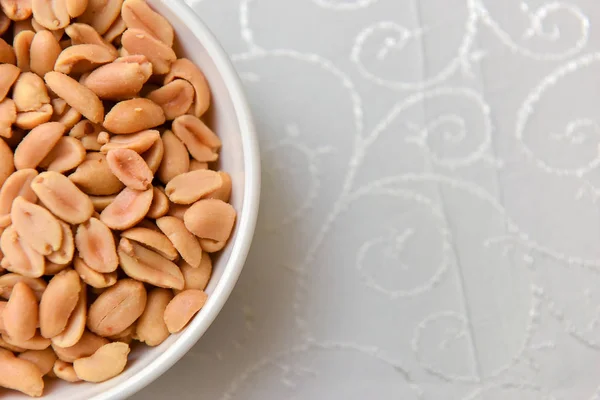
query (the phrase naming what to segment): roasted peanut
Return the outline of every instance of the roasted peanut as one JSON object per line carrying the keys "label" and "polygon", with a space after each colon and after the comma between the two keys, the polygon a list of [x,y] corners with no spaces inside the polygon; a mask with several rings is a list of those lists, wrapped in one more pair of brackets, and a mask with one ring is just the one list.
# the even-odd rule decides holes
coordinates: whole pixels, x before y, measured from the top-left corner
{"label": "roasted peanut", "polygon": [[158,253],[164,257],[172,261],[176,259],[178,256],[177,250],[166,236],[160,232],[151,229],[139,227],[135,227],[121,233],[121,237],[137,242]]}
{"label": "roasted peanut", "polygon": [[100,65],[108,64],[116,59],[117,54],[105,45],[89,44],[81,44],[68,47],[61,52],[55,63],[54,70],[66,74],[74,73],[79,74],[91,71]]}
{"label": "roasted peanut", "polygon": [[207,254],[203,254],[201,263],[199,267],[195,268],[191,266],[183,260],[178,264],[183,274],[185,282],[184,289],[188,289],[205,290],[212,275],[212,262],[210,256]]}
{"label": "roasted peanut", "polygon": [[19,340],[4,334],[2,334],[2,339],[9,345],[18,347],[24,349],[22,352],[26,350],[43,350],[48,348],[51,343],[49,339],[47,339],[36,333],[34,337],[28,340]]}
{"label": "roasted peanut", "polygon": [[14,171],[13,154],[9,146],[0,138],[0,188],[6,182]]}
{"label": "roasted peanut", "polygon": [[23,31],[16,35],[13,41],[13,50],[14,48],[17,63],[17,67],[21,69],[24,73],[30,71],[30,54],[31,46],[33,39],[36,33],[32,31]]}
{"label": "roasted peanut", "polygon": [[156,127],[165,123],[165,117],[162,108],[150,100],[139,98],[127,100],[117,103],[106,116],[104,122],[104,127],[113,133],[118,134],[129,134]]}
{"label": "roasted peanut", "polygon": [[19,353],[21,353],[27,351],[27,349],[12,345],[8,343],[0,336],[0,357],[3,350],[8,350],[12,352]]}
{"label": "roasted peanut", "polygon": [[50,121],[52,117],[53,111],[51,104],[45,104],[39,109],[34,111],[22,112],[18,113],[15,123],[16,126],[22,129],[34,129],[40,125]]}
{"label": "roasted peanut", "polygon": [[107,32],[103,36],[106,41],[110,43],[114,42],[118,42],[118,40],[122,34],[127,28],[126,24],[120,15],[111,26]]}
{"label": "roasted peanut", "polygon": [[218,199],[222,201],[227,203],[230,201],[232,190],[232,182],[231,177],[228,173],[223,171],[219,171],[218,174],[220,175],[222,183],[221,187],[216,190],[207,196],[205,198],[212,199]]}
{"label": "roasted peanut", "polygon": [[92,27],[86,24],[79,23],[75,23],[70,25],[65,29],[65,33],[71,38],[72,45],[91,44],[105,47],[115,58],[118,54],[116,48],[111,44],[102,38],[102,36]]}
{"label": "roasted peanut", "polygon": [[147,302],[144,312],[137,322],[136,335],[138,340],[145,343],[150,346],[158,346],[170,335],[164,320],[164,313],[167,306],[173,298],[173,293],[169,290],[161,288],[155,288],[148,293]]}
{"label": "roasted peanut", "polygon": [[194,89],[191,84],[184,80],[179,79],[151,92],[146,97],[159,105],[163,110],[167,120],[172,120],[187,113],[192,105],[194,97]]}
{"label": "roasted peanut", "polygon": [[83,380],[89,382],[103,382],[120,374],[124,369],[127,363],[127,357],[130,351],[129,345],[121,342],[114,342],[106,345],[97,350],[92,356],[76,360],[73,364],[74,369],[78,377]]}
{"label": "roasted peanut", "polygon": [[147,215],[149,218],[156,219],[160,218],[164,216],[168,213],[169,209],[169,201],[167,197],[162,188],[154,187],[154,195],[152,203]]}
{"label": "roasted peanut", "polygon": [[152,74],[152,64],[143,56],[130,56],[117,59],[112,63],[103,66],[93,71],[85,80],[84,84],[102,99],[121,100],[135,97],[140,91]]}
{"label": "roasted peanut", "polygon": [[35,364],[27,360],[15,357],[10,351],[0,350],[0,387],[16,390],[33,397],[38,397],[42,395],[44,388],[43,374]]}
{"label": "roasted peanut", "polygon": [[181,205],[173,203],[170,203],[169,210],[167,214],[169,216],[177,218],[183,221],[185,213],[192,206],[188,205]]}
{"label": "roasted peanut", "polygon": [[73,18],[75,18],[81,16],[85,11],[88,5],[88,0],[66,0],[66,6],[68,14]]}
{"label": "roasted peanut", "polygon": [[80,256],[87,266],[100,273],[110,273],[115,271],[118,266],[118,259],[115,242],[112,232],[106,225],[96,218],[92,218],[84,224],[79,225],[75,238],[75,244]]}
{"label": "roasted peanut", "polygon": [[199,118],[206,113],[210,105],[211,97],[209,86],[204,75],[196,65],[186,58],[182,58],[175,61],[171,66],[171,70],[165,78],[164,83],[169,84],[178,78],[183,79],[191,83],[194,88],[195,92],[193,115]]}
{"label": "roasted peanut", "polygon": [[110,342],[106,339],[96,335],[86,330],[85,330],[80,340],[73,346],[67,348],[63,348],[52,343],[52,347],[59,359],[67,363],[71,363],[80,358],[87,357],[95,353],[102,346]]}
{"label": "roasted peanut", "polygon": [[152,146],[151,148],[142,154],[142,156],[153,173],[156,174],[162,162],[164,155],[164,146],[163,142],[160,137]]}
{"label": "roasted peanut", "polygon": [[11,273],[0,276],[0,297],[5,299],[9,299],[12,293],[14,287],[17,283],[22,282],[29,286],[33,291],[35,295],[37,300],[40,300],[42,295],[45,290],[47,286],[46,282],[42,279],[36,278],[31,278],[20,275],[14,273]]}
{"label": "roasted peanut", "polygon": [[122,17],[128,28],[140,29],[147,32],[167,45],[172,48],[174,39],[174,32],[172,27],[166,19],[151,9],[145,1],[141,0],[127,0],[123,2],[122,11]]}
{"label": "roasted peanut", "polygon": [[104,291],[91,305],[88,312],[88,319],[87,324],[89,329],[93,332],[103,336],[109,336],[117,334],[123,331],[133,324],[140,316],[143,312],[146,305],[147,296],[145,287],[141,282],[130,279],[123,279]]}
{"label": "roasted peanut", "polygon": [[100,153],[88,153],[84,162],[80,164],[75,172],[68,177],[73,182],[84,192],[89,195],[103,196],[107,196],[115,194],[122,190],[124,186],[112,172],[109,167],[105,155]]}
{"label": "roasted peanut", "polygon": [[199,239],[199,242],[203,250],[204,251],[208,253],[214,253],[222,250],[225,246],[227,242],[225,241],[217,241],[209,239]]}
{"label": "roasted peanut", "polygon": [[32,4],[31,0],[0,0],[0,5],[4,14],[10,19],[14,21],[20,21],[28,19],[32,14]]}
{"label": "roasted peanut", "polygon": [[82,379],[78,378],[72,365],[72,364],[65,362],[61,360],[57,360],[53,367],[53,371],[56,377],[67,382],[75,383],[76,382],[80,382]]}
{"label": "roasted peanut", "polygon": [[[11,211],[13,201],[20,196],[32,203],[37,201],[37,197],[30,186],[31,181],[37,176],[37,171],[33,169],[25,169],[16,172],[9,176],[1,187],[0,192],[0,227],[10,225],[11,221],[10,213]],[[1,140],[0,146],[3,142]]]}
{"label": "roasted peanut", "polygon": [[93,204],[94,208],[96,212],[100,213],[114,201],[116,197],[116,195],[111,195],[107,196],[90,196],[90,198]]}
{"label": "roasted peanut", "polygon": [[142,157],[135,151],[128,149],[113,149],[108,152],[107,156],[107,160],[109,167],[115,176],[130,189],[142,191],[146,190],[150,187],[154,177],[148,166]]}
{"label": "roasted peanut", "polygon": [[208,297],[205,291],[189,289],[190,290],[185,290],[178,294],[170,301],[165,310],[164,319],[166,325],[170,333],[176,333],[181,331],[189,322],[202,308],[206,302]]}
{"label": "roasted peanut", "polygon": [[32,41],[30,49],[30,70],[40,76],[44,76],[47,73],[53,70],[57,59],[62,50],[58,41],[50,31],[45,31],[45,30],[36,33]]}
{"label": "roasted peanut", "polygon": [[4,329],[9,336],[15,340],[24,341],[30,340],[35,336],[39,320],[38,313],[38,303],[33,291],[29,286],[22,282],[18,282],[14,287],[9,300],[1,315],[3,320]]}
{"label": "roasted peanut", "polygon": [[129,149],[141,154],[149,150],[160,138],[159,132],[155,130],[146,130],[134,134],[124,135],[116,135],[111,138],[109,142],[102,146],[101,152],[107,153],[111,150],[118,149]]}
{"label": "roasted peanut", "polygon": [[188,172],[175,177],[168,183],[165,189],[165,193],[173,203],[182,204],[191,204],[197,201],[203,197],[217,190],[222,186],[223,182],[219,173],[211,170],[199,170]]}
{"label": "roasted peanut", "polygon": [[85,159],[86,155],[86,151],[81,142],[74,138],[67,136],[62,136],[55,146],[39,165],[48,170],[63,173],[77,168]]}
{"label": "roasted peanut", "polygon": [[56,361],[57,357],[51,348],[49,348],[42,350],[28,350],[18,355],[18,358],[29,361],[36,365],[40,371],[44,376],[51,372]]}
{"label": "roasted peanut", "polygon": [[4,255],[2,262],[2,266],[9,271],[20,274],[27,277],[34,278],[40,278],[44,273],[45,261],[44,257],[33,249],[19,237],[13,225],[4,230],[0,239],[0,249]]}
{"label": "roasted peanut", "polygon": [[[0,101],[0,137],[11,138],[13,137],[13,133],[12,124],[16,123],[17,117],[17,112],[15,104],[13,100],[9,98],[5,98],[3,101]],[[12,150],[10,157],[4,158],[0,158],[0,163],[4,164],[0,168],[4,167],[8,167],[8,161],[12,161]],[[2,150],[0,150],[0,155],[3,155]],[[1,143],[0,146],[4,146]],[[10,167],[13,168],[12,164]]]}
{"label": "roasted peanut", "polygon": [[19,68],[11,64],[0,64],[0,103],[4,100],[8,93],[19,76],[21,72]]}
{"label": "roasted peanut", "polygon": [[146,56],[153,66],[153,72],[158,75],[166,74],[170,71],[172,63],[177,60],[175,53],[171,47],[157,39],[150,34],[143,30],[129,28],[123,33],[121,41],[124,48],[130,54],[137,54]]}
{"label": "roasted peanut", "polygon": [[61,226],[55,216],[53,215],[45,208],[27,201],[21,197],[17,197],[12,204],[11,215],[12,225],[22,241],[26,242],[32,249],[45,256],[57,251],[61,248],[63,240],[63,235]]}
{"label": "roasted peanut", "polygon": [[168,184],[172,178],[189,171],[189,157],[185,146],[181,140],[172,132],[167,130],[162,134],[162,140],[164,147],[164,154],[157,175],[161,182]]}
{"label": "roasted peanut", "polygon": [[221,141],[200,119],[190,115],[184,115],[174,120],[172,128],[176,136],[184,143],[192,157],[198,161],[205,162],[210,162],[218,160],[218,152],[221,146]]}
{"label": "roasted peanut", "polygon": [[167,236],[184,260],[192,266],[196,268],[200,266],[202,255],[202,249],[196,237],[187,229],[182,220],[170,216],[166,216],[155,221],[160,230]]}
{"label": "roasted peanut", "polygon": [[52,171],[48,171],[40,174],[32,181],[31,187],[43,204],[54,214],[66,222],[73,224],[79,224],[89,220],[94,211],[93,206],[89,197],[79,190],[72,181],[63,175]]}
{"label": "roasted peanut", "polygon": [[87,315],[87,297],[85,289],[84,287],[79,294],[79,298],[74,310],[71,314],[64,330],[59,335],[52,338],[52,344],[64,348],[76,345],[80,340],[85,330]]}
{"label": "roasted peanut", "polygon": [[49,88],[57,95],[65,100],[71,107],[75,109],[88,119],[94,123],[101,123],[104,119],[104,108],[102,103],[95,93],[72,78],[59,72],[53,71],[47,73],[44,78]]}
{"label": "roasted peanut", "polygon": [[37,167],[48,154],[60,139],[65,131],[64,125],[54,122],[49,122],[38,126],[31,131],[21,142],[15,151],[14,162],[17,169],[27,169]]}
{"label": "roasted peanut", "polygon": [[39,76],[34,73],[28,72],[24,72],[19,77],[15,83],[13,90],[13,98],[18,112],[25,112],[38,110],[45,104],[51,103],[44,81]]}
{"label": "roasted peanut", "polygon": [[117,273],[115,272],[104,274],[98,272],[88,266],[80,257],[76,257],[74,261],[74,267],[76,271],[79,275],[82,280],[91,287],[101,289],[109,287],[114,285],[117,281]]}
{"label": "roasted peanut", "polygon": [[118,17],[120,13],[123,0],[88,0],[88,4],[85,11],[78,19],[77,21],[90,25],[101,35],[105,34]]}
{"label": "roasted peanut", "polygon": [[189,231],[193,233],[200,238],[214,240],[218,242],[226,242],[230,237],[236,218],[236,210],[229,204],[217,199],[205,199],[197,202],[188,209],[184,216],[185,225]]}
{"label": "roasted peanut", "polygon": [[149,189],[145,191],[137,191],[126,187],[115,199],[111,204],[102,211],[100,219],[110,228],[116,230],[125,230],[134,226],[146,216],[150,208],[153,197],[153,189]]}
{"label": "roasted peanut", "polygon": [[79,300],[82,287],[78,274],[73,270],[65,270],[54,276],[50,281],[42,296],[39,307],[40,325],[41,335],[46,338],[52,338],[60,334],[64,331],[71,315]]}
{"label": "roasted peanut", "polygon": [[1,38],[0,39],[0,64],[4,63],[11,64],[16,64],[16,57],[13,48]]}
{"label": "roasted peanut", "polygon": [[191,161],[190,159],[190,164],[189,171],[204,170],[210,169],[209,168],[209,166],[207,162],[200,162],[194,159],[192,159]]}
{"label": "roasted peanut", "polygon": [[65,28],[70,22],[70,17],[66,5],[66,1],[62,0],[57,1],[55,0],[50,1],[46,0],[32,0],[32,10],[34,19],[41,25],[49,30],[56,30]]}

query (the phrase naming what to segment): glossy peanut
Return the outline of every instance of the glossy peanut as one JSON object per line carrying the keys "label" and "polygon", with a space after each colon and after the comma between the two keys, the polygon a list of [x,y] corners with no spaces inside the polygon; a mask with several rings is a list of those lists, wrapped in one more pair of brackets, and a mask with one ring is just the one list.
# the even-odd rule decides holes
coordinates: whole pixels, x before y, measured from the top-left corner
{"label": "glossy peanut", "polygon": [[105,155],[100,153],[88,153],[85,160],[78,166],[75,172],[69,175],[69,179],[73,182],[84,192],[89,195],[100,196],[106,196],[116,194],[125,187],[111,171]]}
{"label": "glossy peanut", "polygon": [[210,162],[218,160],[218,152],[222,144],[220,140],[200,119],[190,115],[185,115],[174,119],[172,129],[175,134],[185,145],[192,157],[198,161],[205,162]]}
{"label": "glossy peanut", "polygon": [[104,107],[102,103],[95,93],[72,78],[59,72],[53,71],[46,74],[44,78],[49,88],[57,95],[65,100],[71,107],[75,109],[88,119],[94,123],[101,123],[104,119]]}
{"label": "glossy peanut", "polygon": [[87,357],[93,354],[101,347],[109,342],[108,340],[93,333],[87,330],[85,330],[80,340],[73,346],[65,348],[52,344],[52,347],[59,359],[67,363],[71,363],[80,358]]}
{"label": "glossy peanut", "polygon": [[110,43],[116,42],[115,43],[120,45],[120,37],[127,28],[126,24],[120,15],[113,23],[107,31],[103,36],[106,41]]}
{"label": "glossy peanut", "polygon": [[0,5],[3,13],[10,19],[14,21],[20,21],[25,20],[32,15],[32,4],[31,0],[0,0]]}
{"label": "glossy peanut", "polygon": [[122,11],[122,17],[128,28],[140,29],[147,32],[167,45],[172,48],[174,39],[174,32],[172,27],[168,21],[162,16],[150,8],[150,7],[144,0],[127,0],[123,2]]}
{"label": "glossy peanut", "polygon": [[15,123],[16,126],[22,129],[30,130],[35,128],[50,121],[53,114],[53,110],[51,104],[43,104],[40,109],[32,111],[18,113]]}
{"label": "glossy peanut", "polygon": [[159,168],[157,174],[158,178],[166,185],[175,177],[189,171],[189,156],[185,146],[181,140],[171,131],[168,130],[163,133],[162,138],[164,149],[164,154]]}
{"label": "glossy peanut", "polygon": [[79,300],[82,287],[78,274],[73,270],[65,270],[54,276],[50,281],[42,296],[39,307],[40,325],[40,330],[43,337],[48,338],[52,338],[58,335],[65,330],[70,317]]}
{"label": "glossy peanut", "polygon": [[202,249],[196,237],[189,231],[181,220],[177,218],[169,216],[165,216],[155,221],[160,230],[167,236],[184,260],[194,267],[198,267],[200,265],[202,256]]}
{"label": "glossy peanut", "polygon": [[116,246],[112,232],[104,223],[95,218],[92,218],[84,224],[79,225],[75,238],[76,247],[80,256],[87,266],[100,273],[110,273],[115,271],[118,266],[118,258],[116,250]]}
{"label": "glossy peanut", "polygon": [[191,83],[194,88],[195,93],[193,111],[193,115],[199,118],[206,113],[210,105],[211,99],[210,89],[207,81],[201,70],[193,63],[188,59],[182,58],[175,61],[171,66],[171,70],[165,78],[164,83],[168,84],[178,78],[183,79]]}
{"label": "glossy peanut", "polygon": [[150,208],[153,197],[153,189],[151,188],[145,191],[139,191],[128,188],[125,188],[108,207],[104,209],[100,215],[100,219],[110,228],[116,230],[125,230],[134,226],[146,216]]}
{"label": "glossy peanut", "polygon": [[154,73],[158,75],[166,74],[170,71],[172,63],[176,61],[176,57],[175,53],[171,47],[157,39],[150,34],[143,30],[129,28],[123,34],[121,40],[123,46],[129,54],[137,54],[146,56],[148,60],[152,63]]}
{"label": "glossy peanut", "polygon": [[117,59],[115,62],[105,65],[93,71],[85,80],[84,84],[102,99],[121,100],[135,97],[140,91],[152,74],[152,65],[144,56],[132,56]]}
{"label": "glossy peanut", "polygon": [[31,43],[30,52],[30,67],[31,71],[43,77],[47,73],[53,70],[57,59],[62,50],[59,43],[51,32],[45,30],[36,33]]}
{"label": "glossy peanut", "polygon": [[2,338],[7,344],[24,349],[23,351],[28,350],[42,350],[46,349],[50,346],[51,342],[49,339],[42,337],[38,332],[34,337],[28,340],[19,340],[15,338],[9,336],[5,334],[2,334]]}
{"label": "glossy peanut", "polygon": [[30,361],[16,357],[11,352],[4,350],[0,350],[0,387],[16,390],[32,397],[38,397],[42,395],[44,388],[43,374],[37,366]]}
{"label": "glossy peanut", "polygon": [[153,128],[162,125],[165,121],[165,117],[162,108],[150,100],[139,98],[127,100],[117,103],[106,116],[104,122],[104,127],[113,133],[118,134],[129,134]]}
{"label": "glossy peanut", "polygon": [[144,191],[151,187],[152,182],[154,178],[153,174],[144,160],[137,152],[129,149],[113,149],[108,152],[107,156],[107,160],[109,167],[115,176],[124,184],[129,188],[135,190]]}

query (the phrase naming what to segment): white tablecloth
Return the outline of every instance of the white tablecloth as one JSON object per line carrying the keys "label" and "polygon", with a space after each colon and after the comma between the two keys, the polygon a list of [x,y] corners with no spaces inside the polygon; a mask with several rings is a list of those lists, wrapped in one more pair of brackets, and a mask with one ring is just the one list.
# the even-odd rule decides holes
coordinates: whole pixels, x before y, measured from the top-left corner
{"label": "white tablecloth", "polygon": [[431,399],[440,400],[600,399],[600,61],[600,1],[590,0],[202,0],[191,3],[223,43],[245,83],[260,133],[264,174],[262,210],[254,246],[241,279],[222,314],[189,355],[134,399],[297,400]]}

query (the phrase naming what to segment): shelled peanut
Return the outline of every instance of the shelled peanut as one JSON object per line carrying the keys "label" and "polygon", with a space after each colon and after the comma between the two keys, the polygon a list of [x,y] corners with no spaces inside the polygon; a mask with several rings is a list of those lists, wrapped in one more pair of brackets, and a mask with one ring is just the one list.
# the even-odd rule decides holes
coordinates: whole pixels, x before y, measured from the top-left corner
{"label": "shelled peanut", "polygon": [[202,71],[188,59],[178,57],[173,48],[175,36],[172,26],[142,0],[0,0],[0,299],[0,386],[34,396],[43,395],[44,379],[56,378],[71,382],[101,382],[119,375],[126,366],[132,340],[156,347],[171,334],[181,331],[208,301],[205,290],[212,273],[211,254],[222,250],[230,238],[237,216],[229,201],[233,184],[227,172],[210,169],[218,160],[222,141],[202,120],[210,105],[210,90]]}

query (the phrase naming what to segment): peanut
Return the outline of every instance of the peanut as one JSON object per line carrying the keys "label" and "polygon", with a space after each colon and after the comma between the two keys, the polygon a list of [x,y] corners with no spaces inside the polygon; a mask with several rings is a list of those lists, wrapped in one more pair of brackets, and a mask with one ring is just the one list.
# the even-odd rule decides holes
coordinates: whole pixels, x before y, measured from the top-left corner
{"label": "peanut", "polygon": [[199,118],[206,113],[210,105],[211,97],[209,86],[204,75],[196,65],[186,58],[182,58],[175,61],[171,66],[171,70],[164,80],[164,84],[169,84],[178,78],[183,79],[191,83],[194,88],[195,92],[193,115]]}
{"label": "peanut", "polygon": [[158,131],[154,130],[146,130],[134,134],[124,135],[116,135],[110,138],[109,142],[102,146],[101,152],[107,153],[111,150],[118,149],[129,149],[141,154],[142,154],[152,148],[157,141],[160,140],[160,135]]}
{"label": "peanut", "polygon": [[13,48],[1,38],[0,39],[0,64],[4,63],[11,64],[16,64],[16,57]]}
{"label": "peanut", "polygon": [[167,306],[173,297],[172,291],[162,288],[155,288],[148,293],[147,304],[143,314],[138,321],[136,329],[136,335],[139,341],[143,342],[150,346],[157,346],[164,342],[170,334],[164,321],[164,313]]}
{"label": "peanut", "polygon": [[115,194],[121,191],[124,186],[111,171],[105,155],[100,153],[88,153],[84,162],[80,164],[74,173],[68,177],[73,182],[84,192],[89,195],[102,196],[107,196]]}
{"label": "peanut", "polygon": [[32,0],[32,4],[33,18],[41,25],[50,30],[56,30],[64,28],[70,23],[70,19],[65,0]]}
{"label": "peanut", "polygon": [[71,38],[72,45],[92,44],[104,47],[116,58],[118,53],[115,47],[104,39],[94,28],[86,24],[79,23],[75,23],[70,25],[65,29],[65,33]]}
{"label": "peanut", "polygon": [[104,127],[113,133],[118,134],[126,134],[135,133],[144,130],[153,128],[163,124],[166,120],[162,108],[150,100],[141,98],[127,100],[117,103],[106,116],[104,122]]}
{"label": "peanut", "polygon": [[19,76],[21,72],[19,68],[11,64],[0,64],[0,103],[4,100],[8,93]]}
{"label": "peanut", "polygon": [[114,201],[116,197],[116,195],[110,195],[106,196],[90,196],[90,198],[93,204],[94,208],[96,212],[100,213]]}
{"label": "peanut", "polygon": [[0,276],[0,297],[7,299],[9,299],[12,293],[13,288],[17,283],[22,282],[29,286],[33,291],[35,295],[37,300],[40,300],[42,295],[45,290],[47,286],[46,282],[42,279],[36,278],[30,278],[12,273],[11,273]]}
{"label": "peanut", "polygon": [[117,273],[115,272],[104,274],[98,272],[88,266],[80,257],[76,257],[74,261],[74,267],[76,271],[79,275],[82,280],[88,285],[94,288],[103,289],[114,285],[117,281]]}
{"label": "peanut", "polygon": [[85,11],[88,5],[88,0],[66,0],[66,5],[68,14],[73,18],[75,18],[81,16]]}
{"label": "peanut", "polygon": [[1,315],[4,323],[4,329],[9,336],[17,340],[24,341],[32,339],[36,333],[38,322],[38,303],[33,291],[29,286],[22,282],[18,282],[14,287],[9,300]]}
{"label": "peanut", "polygon": [[32,14],[32,4],[31,0],[0,0],[0,5],[3,13],[10,19],[14,21],[20,21],[28,19]]}
{"label": "peanut", "polygon": [[52,347],[59,359],[65,362],[70,363],[74,362],[77,359],[90,356],[98,350],[102,346],[110,342],[106,339],[96,335],[86,330],[85,330],[80,340],[73,346],[65,348],[52,344]]}
{"label": "peanut", "polygon": [[67,136],[62,136],[54,147],[42,161],[39,165],[48,170],[63,173],[75,169],[85,160],[86,154],[86,150],[80,141],[74,138]]}
{"label": "peanut", "polygon": [[124,369],[127,363],[127,357],[130,351],[129,345],[121,342],[114,342],[106,345],[97,350],[92,356],[76,360],[73,364],[74,369],[78,377],[83,380],[89,382],[103,382],[120,374]]}
{"label": "peanut", "polygon": [[190,289],[189,290],[185,290],[178,294],[170,301],[165,310],[164,315],[164,321],[170,333],[176,333],[181,331],[189,322],[202,308],[206,302],[208,297],[205,291]]}
{"label": "peanut", "polygon": [[100,273],[110,273],[115,271],[118,266],[118,259],[115,242],[112,232],[106,225],[96,218],[92,218],[84,224],[79,225],[75,238],[75,244],[80,256],[87,266]]}
{"label": "peanut", "polygon": [[178,255],[177,251],[175,248],[166,236],[160,232],[151,229],[139,227],[135,227],[121,233],[121,237],[137,242],[154,251],[171,261],[177,259]]}
{"label": "peanut", "polygon": [[115,199],[109,206],[104,209],[100,215],[100,219],[110,228],[116,230],[125,230],[134,226],[146,216],[150,208],[153,197],[153,189],[149,189],[145,191],[137,191],[126,187]]}
{"label": "peanut", "polygon": [[142,157],[135,151],[128,149],[113,149],[108,152],[107,156],[107,160],[109,167],[115,176],[130,189],[142,191],[147,190],[151,185],[154,178],[152,172]]}
{"label": "peanut", "polygon": [[147,32],[170,47],[173,47],[174,36],[174,32],[172,27],[168,21],[149,7],[145,1],[141,0],[125,0],[122,7],[122,17],[128,29],[129,28],[140,29]]}
{"label": "peanut", "polygon": [[95,93],[72,78],[59,72],[53,71],[47,73],[44,78],[49,88],[57,95],[65,100],[71,107],[75,109],[88,119],[94,123],[101,123],[104,118],[104,108],[102,103]]}
{"label": "peanut", "polygon": [[11,215],[12,225],[21,239],[29,245],[32,249],[45,256],[57,251],[61,248],[63,240],[63,235],[61,226],[56,218],[45,208],[29,202],[21,197],[17,197],[12,204]]}
{"label": "peanut", "polygon": [[42,296],[39,307],[40,324],[40,328],[42,336],[49,339],[61,334],[65,329],[70,317],[74,310],[79,300],[82,287],[78,274],[73,270],[65,270],[54,276],[50,281]]}
{"label": "peanut", "polygon": [[50,373],[52,370],[57,358],[51,347],[43,350],[28,350],[18,355],[18,358],[29,361],[36,365],[40,371],[44,376]]}
{"label": "peanut", "polygon": [[210,253],[214,253],[222,250],[225,246],[227,242],[225,241],[221,241],[221,242],[209,239],[200,239],[199,241],[202,248],[205,252]]}
{"label": "peanut", "polygon": [[230,237],[236,218],[236,213],[234,208],[229,204],[217,199],[205,199],[197,202],[188,209],[184,216],[185,225],[189,231],[193,233],[198,237],[204,239],[209,239],[221,242],[226,242]]}
{"label": "peanut", "polygon": [[128,28],[123,34],[121,39],[123,47],[128,53],[133,55],[137,54],[146,56],[153,66],[153,72],[158,75],[166,74],[170,71],[172,63],[176,61],[176,57],[175,53],[171,47],[157,39],[150,34],[143,30]]}
{"label": "peanut", "polygon": [[168,184],[172,178],[189,171],[189,156],[185,146],[181,140],[170,131],[168,130],[162,134],[162,140],[164,147],[164,154],[157,175],[161,182]]}
{"label": "peanut", "polygon": [[190,115],[184,115],[174,120],[172,128],[176,136],[183,142],[194,159],[201,162],[212,162],[218,160],[218,151],[221,146],[221,140],[199,119]]}
{"label": "peanut", "polygon": [[0,239],[0,249],[4,255],[2,262],[2,266],[9,271],[31,278],[39,278],[44,274],[45,262],[44,257],[33,249],[19,237],[13,225],[4,230]]}
{"label": "peanut", "polygon": [[223,171],[219,171],[218,174],[220,175],[222,183],[221,187],[216,190],[207,196],[205,198],[212,199],[218,199],[222,201],[227,203],[230,201],[232,190],[232,181],[231,177],[228,173]]}
{"label": "peanut", "polygon": [[118,250],[120,265],[124,272],[130,277],[139,281],[145,282],[157,287],[178,289],[182,289],[184,285],[184,279],[182,273],[176,265],[157,253],[143,247],[122,237]]}
{"label": "peanut", "polygon": [[54,70],[68,75],[72,73],[79,74],[91,71],[99,65],[103,65],[111,62],[115,60],[117,55],[111,51],[111,49],[104,45],[90,44],[82,44],[78,45],[73,45],[63,50],[56,61]]}
{"label": "peanut", "polygon": [[151,92],[146,97],[159,105],[163,110],[167,120],[172,120],[187,113],[192,105],[194,97],[194,89],[191,84],[184,80],[179,79]]}
{"label": "peanut", "polygon": [[76,382],[80,382],[82,379],[78,378],[72,365],[72,364],[66,362],[61,360],[57,360],[53,367],[53,371],[56,377],[67,382],[75,383]]}
{"label": "peanut", "polygon": [[94,211],[93,206],[89,197],[79,190],[72,181],[63,175],[52,171],[48,171],[40,174],[32,181],[31,187],[41,201],[52,213],[60,218],[64,221],[73,224],[80,224],[90,219]]}
{"label": "peanut", "polygon": [[106,41],[110,43],[117,42],[122,34],[127,28],[126,24],[121,16],[119,16],[103,36]]}
{"label": "peanut", "polygon": [[80,292],[78,301],[75,308],[71,314],[64,330],[59,335],[52,338],[52,344],[61,347],[70,347],[76,345],[80,340],[85,330],[87,315],[87,297],[85,288],[81,288],[84,289]]}
{"label": "peanut", "polygon": [[86,10],[78,19],[78,21],[92,26],[100,35],[104,35],[119,16],[123,0],[88,0],[88,4]]}
{"label": "peanut", "polygon": [[0,12],[0,36],[5,34],[8,30],[9,29],[12,22],[11,21],[3,12]]}
{"label": "peanut", "polygon": [[184,260],[180,261],[179,266],[183,274],[185,282],[184,289],[188,289],[205,290],[212,275],[212,262],[210,256],[207,254],[203,254],[201,263],[198,268],[194,268],[185,262]]}
{"label": "peanut", "polygon": [[192,159],[191,161],[190,159],[190,164],[189,171],[204,170],[210,169],[209,168],[209,166],[207,162],[200,162],[194,159]]}
{"label": "peanut", "polygon": [[103,66],[93,71],[85,80],[84,85],[94,92],[97,96],[103,99],[120,100],[134,98],[140,91],[152,74],[152,65],[144,56],[131,56],[117,59],[112,63]]}
{"label": "peanut", "polygon": [[[13,137],[13,133],[12,124],[16,123],[17,117],[17,113],[16,106],[13,100],[9,98],[6,98],[2,101],[0,101],[0,137],[11,138]],[[2,163],[4,163],[8,168],[8,161],[12,161],[12,150],[9,158],[0,159]],[[10,167],[13,168],[12,164]]]}
{"label": "peanut", "polygon": [[130,279],[123,279],[104,291],[91,305],[88,312],[88,317],[87,324],[89,329],[96,334],[104,336],[111,336],[122,332],[134,323],[140,316],[143,312],[146,305],[147,296],[145,287],[141,282]]}
{"label": "peanut", "polygon": [[223,182],[219,173],[211,170],[198,170],[196,171],[188,172],[175,177],[168,183],[165,189],[165,193],[173,203],[189,205],[193,203],[205,196],[217,190],[222,186]]}
{"label": "peanut", "polygon": [[177,218],[168,216],[157,219],[156,223],[160,230],[167,236],[184,260],[192,266],[196,268],[200,266],[202,255],[202,249],[196,237],[189,231],[181,220]]}
{"label": "peanut", "polygon": [[155,175],[158,171],[162,162],[164,155],[164,145],[162,139],[158,137],[158,139],[152,146],[152,147],[142,154],[142,156],[153,173]]}
{"label": "peanut", "polygon": [[10,148],[4,140],[0,139],[0,188],[6,182],[14,171],[13,154]]}
{"label": "peanut", "polygon": [[34,111],[22,112],[18,113],[15,123],[16,126],[22,129],[33,129],[51,120],[53,112],[52,106],[49,104],[43,104],[40,109]]}
{"label": "peanut", "polygon": [[43,374],[37,366],[30,361],[16,357],[11,352],[0,350],[0,387],[16,390],[33,397],[38,397],[42,395],[44,388]]}
{"label": "peanut", "polygon": [[50,340],[41,336],[37,334],[32,338],[28,340],[19,340],[4,334],[2,334],[2,339],[9,345],[24,349],[22,352],[26,350],[43,350],[48,348],[51,344]]}
{"label": "peanut", "polygon": [[45,104],[51,103],[44,81],[37,75],[30,72],[23,72],[16,81],[13,90],[13,98],[18,112],[37,111]]}
{"label": "peanut", "polygon": [[168,213],[169,209],[169,201],[167,197],[162,188],[154,187],[154,195],[152,203],[147,215],[149,218],[156,219],[160,218],[164,216]]}
{"label": "peanut", "polygon": [[17,67],[21,69],[24,72],[30,72],[30,51],[32,42],[36,32],[30,31],[24,31],[16,35],[13,41],[13,49],[14,49],[17,62]]}
{"label": "peanut", "polygon": [[43,76],[54,69],[54,66],[62,50],[58,41],[50,31],[45,30],[36,33],[32,41],[30,49],[30,70],[40,76]]}

